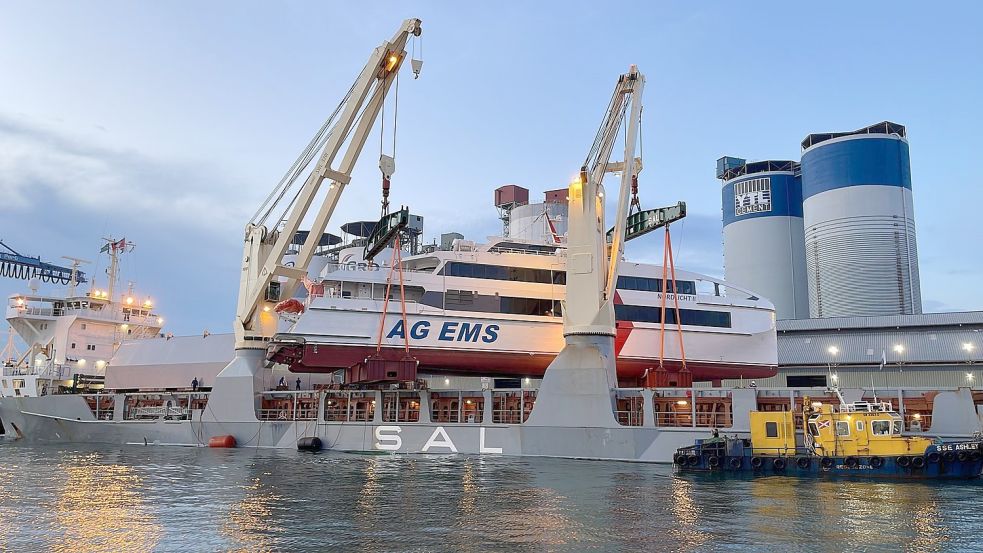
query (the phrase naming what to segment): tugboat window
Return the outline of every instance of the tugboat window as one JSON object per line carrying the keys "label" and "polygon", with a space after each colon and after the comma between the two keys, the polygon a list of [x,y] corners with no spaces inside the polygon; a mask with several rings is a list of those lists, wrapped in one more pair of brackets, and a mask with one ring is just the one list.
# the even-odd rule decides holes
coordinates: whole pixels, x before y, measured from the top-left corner
{"label": "tugboat window", "polygon": [[850,436],[850,430],[849,423],[845,421],[836,421],[836,436]]}
{"label": "tugboat window", "polygon": [[778,426],[776,422],[765,422],[766,437],[771,438],[778,438]]}
{"label": "tugboat window", "polygon": [[889,435],[891,434],[891,427],[892,429],[891,421],[883,420],[874,420],[871,424],[873,434],[878,436]]}
{"label": "tugboat window", "polygon": [[864,421],[860,420],[856,421],[856,429],[858,433],[862,433],[864,430]]}
{"label": "tugboat window", "polygon": [[820,433],[819,430],[817,423],[814,422],[810,422],[808,426],[809,426],[809,430],[811,435],[814,436],[819,436]]}
{"label": "tugboat window", "polygon": [[900,435],[902,432],[902,421],[898,420],[895,420],[893,424],[894,430],[894,434],[896,434]]}

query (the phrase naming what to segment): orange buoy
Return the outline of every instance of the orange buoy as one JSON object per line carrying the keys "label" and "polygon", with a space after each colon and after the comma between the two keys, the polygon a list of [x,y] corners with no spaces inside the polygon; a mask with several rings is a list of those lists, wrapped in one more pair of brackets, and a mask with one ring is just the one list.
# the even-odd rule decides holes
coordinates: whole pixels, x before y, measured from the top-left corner
{"label": "orange buoy", "polygon": [[209,439],[208,446],[212,448],[236,448],[236,440],[234,436],[230,435],[223,435],[221,436],[214,436]]}

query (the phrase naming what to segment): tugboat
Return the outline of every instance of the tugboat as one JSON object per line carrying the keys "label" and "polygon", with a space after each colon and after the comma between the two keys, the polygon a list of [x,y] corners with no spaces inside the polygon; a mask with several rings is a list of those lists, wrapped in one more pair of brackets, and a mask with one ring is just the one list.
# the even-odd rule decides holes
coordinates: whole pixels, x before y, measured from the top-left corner
{"label": "tugboat", "polygon": [[802,413],[803,437],[801,446],[797,444],[796,413],[792,411],[750,411],[750,438],[720,437],[715,430],[713,438],[696,441],[695,445],[678,449],[672,459],[679,470],[761,475],[857,475],[861,476],[930,479],[936,478],[963,479],[978,478],[983,470],[983,441],[943,442],[924,437],[903,435],[903,418],[889,402],[867,402],[843,403],[842,398],[839,406],[810,401],[804,397]]}

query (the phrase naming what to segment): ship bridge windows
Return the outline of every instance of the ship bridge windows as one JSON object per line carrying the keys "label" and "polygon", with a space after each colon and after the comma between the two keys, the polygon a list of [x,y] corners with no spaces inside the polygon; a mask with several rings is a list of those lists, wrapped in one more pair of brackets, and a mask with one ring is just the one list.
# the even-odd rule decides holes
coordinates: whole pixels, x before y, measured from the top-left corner
{"label": "ship bridge windows", "polygon": [[[617,288],[623,290],[631,290],[651,292],[662,292],[662,279],[622,275],[618,277]],[[697,292],[696,281],[666,280],[667,290],[672,293],[676,290],[680,294],[695,295]]]}
{"label": "ship bridge windows", "polygon": [[549,269],[541,269],[521,267],[512,267],[451,261],[446,263],[439,274],[450,276],[496,280],[550,284],[558,284],[562,285],[566,283],[565,271],[553,271]]}
{"label": "ship bridge windows", "polygon": [[[679,309],[679,320],[682,325],[727,328],[732,328],[731,312],[689,309]],[[626,321],[652,323],[661,323],[661,307],[641,306],[619,304],[615,306],[616,319],[620,321]],[[666,324],[677,324],[676,309],[666,307]]]}

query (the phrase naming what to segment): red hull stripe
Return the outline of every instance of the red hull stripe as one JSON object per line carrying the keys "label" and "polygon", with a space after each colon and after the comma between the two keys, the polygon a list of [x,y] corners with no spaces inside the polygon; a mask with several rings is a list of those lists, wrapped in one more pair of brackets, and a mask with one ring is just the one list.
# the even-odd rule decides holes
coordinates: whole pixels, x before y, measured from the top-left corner
{"label": "red hull stripe", "polygon": [[[429,348],[412,348],[410,353],[420,360],[420,370],[461,374],[478,373],[484,375],[523,376],[541,376],[556,356],[551,354],[536,354],[516,352],[469,351]],[[375,352],[375,348],[370,346],[351,346],[316,344],[307,344],[305,348],[303,358],[290,369],[296,372],[332,372],[349,367],[364,360]],[[703,381],[730,378],[764,378],[777,375],[777,368],[769,365],[731,364],[687,360],[687,367],[692,373],[694,379]],[[640,377],[646,369],[657,367],[658,359],[619,358],[617,362],[618,378],[627,379]],[[671,372],[680,369],[680,361],[667,359],[663,365]],[[382,348],[387,351],[402,353],[402,348]]]}

